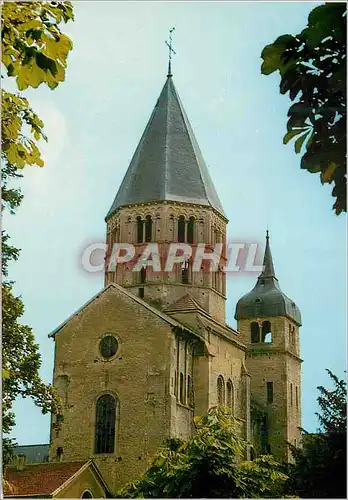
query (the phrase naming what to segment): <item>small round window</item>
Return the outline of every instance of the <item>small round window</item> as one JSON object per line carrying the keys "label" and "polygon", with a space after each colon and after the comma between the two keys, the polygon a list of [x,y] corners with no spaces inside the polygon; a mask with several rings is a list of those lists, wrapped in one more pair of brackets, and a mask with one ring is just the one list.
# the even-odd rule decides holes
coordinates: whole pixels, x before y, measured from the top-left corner
{"label": "small round window", "polygon": [[107,359],[108,359],[115,355],[117,351],[118,347],[118,343],[116,338],[111,335],[107,335],[101,339],[100,344],[100,352],[103,357]]}

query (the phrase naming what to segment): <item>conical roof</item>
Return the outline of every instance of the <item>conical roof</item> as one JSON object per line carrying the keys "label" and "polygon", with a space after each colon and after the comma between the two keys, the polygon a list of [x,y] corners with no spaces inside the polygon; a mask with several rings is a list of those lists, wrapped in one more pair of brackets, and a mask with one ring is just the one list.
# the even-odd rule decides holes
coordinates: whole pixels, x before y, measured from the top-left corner
{"label": "conical roof", "polygon": [[267,230],[266,239],[266,245],[263,263],[263,270],[260,275],[254,288],[237,302],[235,317],[236,320],[261,317],[287,316],[301,326],[301,314],[299,309],[296,305],[280,288],[278,280],[276,277],[274,267],[269,241],[269,236]]}
{"label": "conical roof", "polygon": [[167,79],[126,173],[112,205],[108,213],[107,218],[120,207],[124,205],[161,201],[173,201],[211,206],[224,215],[222,207],[187,116],[173,82],[170,74]]}

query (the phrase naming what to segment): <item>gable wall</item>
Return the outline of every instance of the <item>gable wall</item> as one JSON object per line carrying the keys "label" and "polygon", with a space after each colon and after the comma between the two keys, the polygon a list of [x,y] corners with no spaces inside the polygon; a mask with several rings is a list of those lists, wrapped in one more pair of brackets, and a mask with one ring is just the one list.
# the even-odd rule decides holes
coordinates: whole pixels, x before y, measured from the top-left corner
{"label": "gable wall", "polygon": [[[170,363],[169,354],[172,335],[171,327],[152,312],[115,289],[110,287],[65,326],[56,336],[54,384],[61,388],[58,382],[63,374],[67,378],[66,394],[61,394],[64,404],[63,412],[64,420],[57,429],[53,427],[50,454],[50,459],[55,461],[57,447],[63,446],[63,460],[70,461],[94,458],[112,490],[139,475],[147,465],[149,457],[152,456],[165,437],[169,436],[168,402]],[[97,398],[104,393],[110,393],[119,399],[119,424],[116,433],[116,449],[114,454],[94,455],[95,406]],[[111,333],[117,337],[120,346],[114,358],[108,361],[103,360],[99,352],[99,340],[106,333]]]}
{"label": "gable wall", "polygon": [[84,491],[89,490],[93,496],[93,498],[107,498],[107,493],[103,485],[100,480],[90,466],[81,473],[70,483],[64,488],[55,495],[54,494],[53,498],[81,498]]}

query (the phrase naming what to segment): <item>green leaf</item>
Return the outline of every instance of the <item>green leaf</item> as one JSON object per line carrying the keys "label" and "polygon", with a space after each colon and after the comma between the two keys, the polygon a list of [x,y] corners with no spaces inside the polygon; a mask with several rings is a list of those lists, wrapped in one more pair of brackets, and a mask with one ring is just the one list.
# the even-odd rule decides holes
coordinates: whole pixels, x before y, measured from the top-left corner
{"label": "green leaf", "polygon": [[321,172],[321,180],[322,184],[326,183],[330,183],[332,182],[334,173],[338,166],[338,165],[333,162],[330,162],[325,170]]}
{"label": "green leaf", "polygon": [[295,146],[294,146],[296,155],[297,154],[300,153],[302,146],[306,138],[311,131],[310,129],[295,141]]}
{"label": "green leaf", "polygon": [[261,56],[264,60],[261,66],[261,74],[268,75],[279,69],[282,63],[282,59],[281,59],[283,51],[280,47],[273,44],[270,44],[263,49]]}
{"label": "green leaf", "polygon": [[301,134],[307,128],[299,128],[297,129],[293,129],[286,133],[286,134],[283,139],[283,144],[287,144],[291,139],[299,134]]}

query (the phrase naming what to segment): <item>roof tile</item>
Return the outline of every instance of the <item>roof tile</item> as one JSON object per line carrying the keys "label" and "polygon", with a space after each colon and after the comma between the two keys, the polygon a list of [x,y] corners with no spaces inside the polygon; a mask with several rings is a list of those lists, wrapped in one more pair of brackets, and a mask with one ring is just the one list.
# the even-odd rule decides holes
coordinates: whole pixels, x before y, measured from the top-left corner
{"label": "roof tile", "polygon": [[19,471],[14,467],[8,467],[6,470],[6,479],[9,484],[5,489],[5,496],[42,495],[50,495],[80,469],[87,461],[80,462],[63,462],[59,463],[55,462],[48,463],[27,465],[23,470]]}

